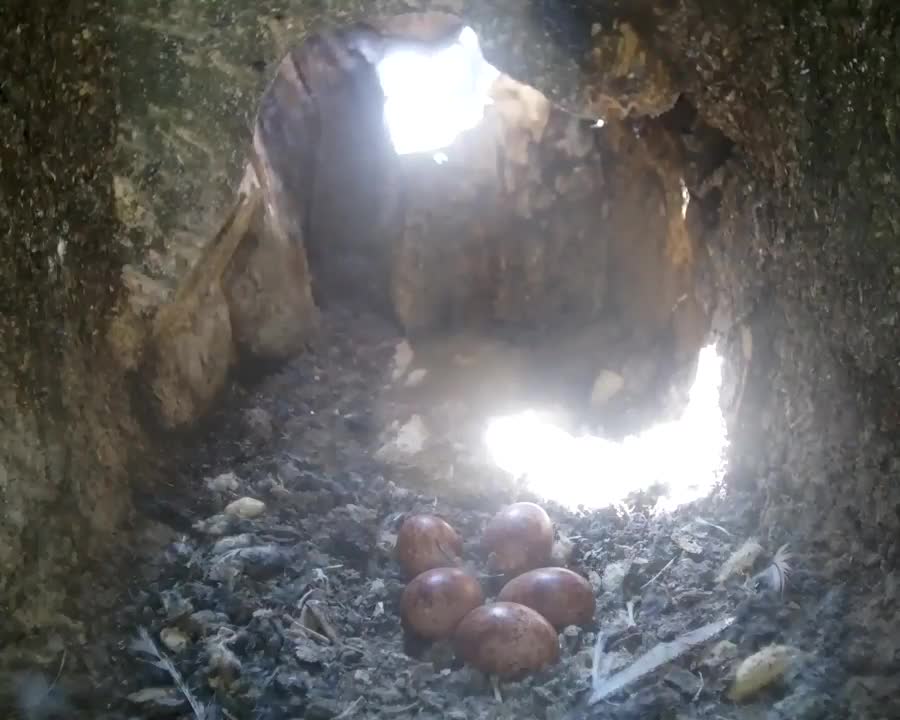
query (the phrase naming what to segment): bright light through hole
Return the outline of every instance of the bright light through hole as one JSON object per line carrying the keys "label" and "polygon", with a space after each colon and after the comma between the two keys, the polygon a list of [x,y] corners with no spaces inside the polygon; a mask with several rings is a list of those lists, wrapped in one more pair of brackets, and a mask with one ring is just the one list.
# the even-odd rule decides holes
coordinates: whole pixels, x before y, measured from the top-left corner
{"label": "bright light through hole", "polygon": [[455,43],[428,53],[405,48],[392,51],[379,62],[376,68],[385,97],[384,118],[397,154],[434,153],[450,146],[458,135],[478,125],[482,120],[485,106],[490,103],[489,91],[500,72],[484,59],[476,34],[470,27],[464,27]]}
{"label": "bright light through hole", "polygon": [[516,477],[524,477],[528,487],[538,495],[571,507],[599,508],[619,503],[634,492],[659,486],[664,491],[658,505],[658,510],[670,510],[709,495],[725,472],[725,454],[728,444],[726,426],[719,404],[722,375],[722,360],[713,344],[701,349],[695,380],[691,388],[687,407],[678,420],[659,424],[619,442],[592,436],[574,436],[543,420],[533,411],[496,419],[489,423],[485,437],[489,452],[498,466]]}

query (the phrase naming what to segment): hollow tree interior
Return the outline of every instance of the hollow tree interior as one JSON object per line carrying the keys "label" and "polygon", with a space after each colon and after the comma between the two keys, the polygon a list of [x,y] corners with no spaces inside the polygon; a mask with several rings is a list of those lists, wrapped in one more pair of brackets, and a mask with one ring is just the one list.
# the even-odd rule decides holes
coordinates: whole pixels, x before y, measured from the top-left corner
{"label": "hollow tree interior", "polygon": [[0,720],[183,718],[196,720],[419,719],[883,720],[900,715],[900,197],[897,127],[900,12],[887,0],[774,2],[458,0],[358,2],[139,0],[37,4],[10,0],[0,14],[0,182],[0,351]]}

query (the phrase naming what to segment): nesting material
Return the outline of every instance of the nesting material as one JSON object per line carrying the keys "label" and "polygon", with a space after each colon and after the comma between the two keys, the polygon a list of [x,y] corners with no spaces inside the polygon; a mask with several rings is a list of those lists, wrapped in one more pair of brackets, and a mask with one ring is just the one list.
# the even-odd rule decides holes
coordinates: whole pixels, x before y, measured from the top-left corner
{"label": "nesting material", "polygon": [[723,583],[733,576],[747,573],[751,570],[758,559],[763,552],[763,548],[755,538],[750,538],[739,548],[732,554],[722,567],[716,578],[718,583]]}
{"label": "nesting material", "polygon": [[738,702],[744,701],[765,688],[782,679],[784,675],[789,668],[795,652],[793,648],[783,645],[771,645],[744,660],[737,669],[734,682],[728,693],[729,699]]}

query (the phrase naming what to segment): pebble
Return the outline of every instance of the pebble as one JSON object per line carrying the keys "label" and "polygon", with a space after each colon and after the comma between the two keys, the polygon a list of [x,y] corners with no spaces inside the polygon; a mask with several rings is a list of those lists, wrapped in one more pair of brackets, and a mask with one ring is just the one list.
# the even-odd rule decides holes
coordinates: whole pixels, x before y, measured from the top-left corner
{"label": "pebble", "polygon": [[223,613],[210,610],[201,610],[191,614],[187,621],[189,629],[192,633],[199,635],[212,634],[218,627],[228,624],[229,620],[228,616]]}
{"label": "pebble", "polygon": [[414,352],[409,343],[404,340],[399,343],[396,347],[394,357],[394,366],[392,372],[392,379],[395,383],[405,375],[414,358]]}
{"label": "pebble", "polygon": [[182,632],[176,628],[166,627],[160,633],[160,640],[164,646],[174,653],[181,653],[186,649],[190,642],[188,637]]}
{"label": "pebble", "polygon": [[283,572],[289,563],[289,557],[286,551],[277,545],[270,544],[241,549],[237,551],[237,556],[243,564],[243,570],[250,577],[257,580],[266,580]]}
{"label": "pebble", "polygon": [[379,457],[389,459],[397,454],[410,456],[419,454],[424,448],[429,438],[429,432],[421,416],[413,415],[398,431],[395,437],[383,446],[378,453]]}
{"label": "pebble", "polygon": [[211,492],[225,493],[228,492],[236,492],[240,486],[239,478],[232,472],[228,472],[206,480],[206,485]]}
{"label": "pebble", "polygon": [[230,503],[225,509],[225,514],[245,519],[252,519],[260,517],[266,511],[266,506],[264,502],[250,497],[244,497]]}
{"label": "pebble", "polygon": [[422,384],[426,378],[428,373],[427,369],[418,369],[411,372],[408,376],[405,382],[405,385],[410,388],[416,387]]}
{"label": "pebble", "polygon": [[715,644],[702,660],[702,665],[711,668],[720,668],[730,663],[738,657],[738,648],[736,644],[727,640],[722,640]]}
{"label": "pebble", "polygon": [[230,534],[234,531],[238,519],[235,515],[221,514],[217,514],[207,519],[198,521],[193,525],[197,531],[213,537],[219,537]]}
{"label": "pebble", "polygon": [[630,569],[630,563],[628,560],[607,565],[603,572],[602,579],[602,588],[607,592],[616,592],[620,590]]}
{"label": "pebble", "polygon": [[218,641],[211,641],[208,646],[209,658],[209,668],[212,674],[216,676],[227,685],[231,683],[241,672],[242,666],[235,653]]}
{"label": "pebble", "polygon": [[157,687],[143,689],[128,695],[127,699],[134,704],[140,706],[143,712],[148,712],[154,715],[167,715],[186,706],[186,700],[180,692],[173,688]]}
{"label": "pebble", "polygon": [[191,601],[183,597],[177,591],[166,591],[161,594],[161,598],[164,612],[167,620],[173,621],[190,614],[194,611],[194,607]]}
{"label": "pebble", "polygon": [[242,534],[223,538],[215,543],[212,549],[212,555],[221,555],[241,548],[245,548],[253,545],[256,541],[256,537],[251,534]]}
{"label": "pebble", "polygon": [[312,683],[310,675],[305,672],[298,672],[282,669],[277,674],[274,681],[276,686],[282,691],[289,694],[302,696],[307,693]]}
{"label": "pebble", "polygon": [[598,375],[593,385],[590,398],[591,406],[596,409],[603,407],[611,401],[625,386],[625,381],[623,377],[617,373],[609,370],[603,370]]}

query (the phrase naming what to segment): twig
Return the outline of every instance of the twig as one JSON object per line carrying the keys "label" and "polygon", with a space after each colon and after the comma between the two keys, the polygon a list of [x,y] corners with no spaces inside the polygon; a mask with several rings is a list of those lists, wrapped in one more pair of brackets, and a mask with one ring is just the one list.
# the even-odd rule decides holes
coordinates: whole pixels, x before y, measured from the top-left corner
{"label": "twig", "polygon": [[678,556],[675,556],[652,578],[640,588],[644,589],[650,585],[654,582],[674,563]]}
{"label": "twig", "polygon": [[45,696],[45,700],[50,694],[60,679],[64,668],[67,657],[67,651],[64,647],[59,667],[56,675],[47,690]]}
{"label": "twig", "polygon": [[594,655],[595,664],[593,675],[593,690],[588,702],[590,706],[619,691],[628,685],[680,656],[698,644],[706,641],[728,628],[735,621],[735,617],[728,617],[701,627],[687,633],[669,642],[660,643],[633,662],[630,666],[612,676],[603,679],[597,664],[604,658],[601,645],[602,633],[598,641]]}
{"label": "twig", "polygon": [[364,701],[364,697],[361,696],[349,706],[341,713],[335,717],[335,720],[343,720],[353,715],[359,707]]}
{"label": "twig", "polygon": [[287,615],[283,616],[301,632],[306,635],[306,636],[319,641],[325,644],[331,644],[328,638],[321,634],[304,625],[296,619]]}
{"label": "twig", "polygon": [[627,620],[629,627],[636,627],[636,620],[634,614],[634,610],[635,604],[633,600],[629,600],[626,604]]}
{"label": "twig", "polygon": [[319,588],[312,588],[303,595],[299,601],[297,605],[298,609],[302,611],[306,604],[310,596],[319,590]]}
{"label": "twig", "polygon": [[415,701],[409,705],[397,708],[385,708],[381,710],[381,714],[391,716],[396,715],[400,715],[413,710],[418,707],[420,703],[419,701]]}
{"label": "twig", "polygon": [[37,708],[41,707],[48,699],[54,689],[62,674],[67,655],[67,651],[64,647],[62,654],[60,664],[56,675],[51,683],[45,689],[41,698],[36,702],[32,705]]}
{"label": "twig", "polygon": [[642,635],[640,631],[638,631],[628,634],[624,634],[618,637],[612,641],[606,651],[611,651],[621,646],[626,642],[635,638],[640,638]]}
{"label": "twig", "polygon": [[304,612],[308,611],[314,618],[319,625],[323,634],[328,638],[330,642],[336,645],[340,645],[340,637],[323,611],[319,608],[317,603],[309,602],[304,608]]}
{"label": "twig", "polygon": [[500,689],[498,676],[494,675],[490,675],[490,681],[493,692],[494,698],[497,703],[503,703],[503,698]]}
{"label": "twig", "polygon": [[698,700],[705,686],[705,681],[703,677],[702,673],[698,672],[699,677],[701,682],[700,686],[695,694],[692,699],[692,702],[696,703]]}
{"label": "twig", "polygon": [[714,524],[702,518],[698,517],[694,520],[699,524],[713,528],[725,534],[726,536],[733,537],[734,535],[722,526]]}
{"label": "twig", "polygon": [[612,669],[614,660],[613,656],[604,652],[605,637],[603,633],[598,633],[597,639],[595,643],[592,659],[592,687],[596,690],[609,675]]}

